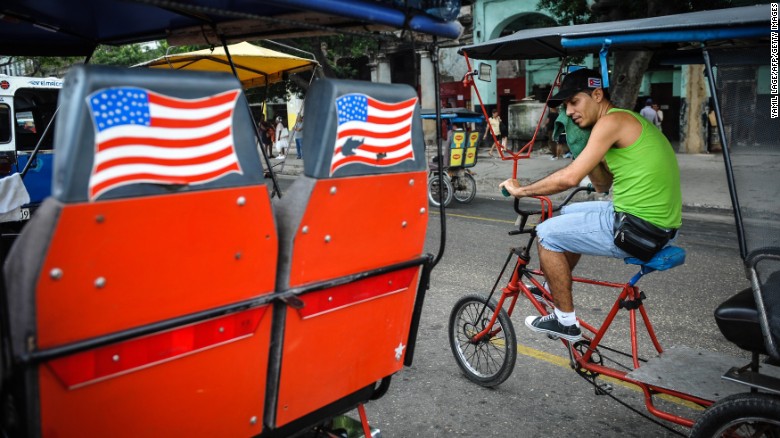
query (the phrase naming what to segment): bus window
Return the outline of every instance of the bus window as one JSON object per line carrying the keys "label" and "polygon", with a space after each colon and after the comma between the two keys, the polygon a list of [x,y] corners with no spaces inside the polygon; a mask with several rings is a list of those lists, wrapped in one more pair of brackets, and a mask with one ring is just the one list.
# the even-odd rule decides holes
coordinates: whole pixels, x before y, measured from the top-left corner
{"label": "bus window", "polygon": [[11,112],[9,106],[0,104],[0,143],[6,143],[10,142],[11,138]]}
{"label": "bus window", "polygon": [[[29,151],[34,149],[43,132],[55,113],[57,103],[58,89],[40,89],[26,88],[17,90],[14,96],[15,119],[16,151]],[[45,150],[53,149],[53,138],[54,126],[51,126],[41,146]]]}

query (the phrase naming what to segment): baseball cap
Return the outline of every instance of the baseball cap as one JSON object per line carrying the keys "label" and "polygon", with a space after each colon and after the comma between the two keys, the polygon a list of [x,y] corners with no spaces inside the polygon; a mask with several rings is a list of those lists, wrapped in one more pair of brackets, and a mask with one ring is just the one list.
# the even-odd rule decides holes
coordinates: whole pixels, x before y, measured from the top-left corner
{"label": "baseball cap", "polygon": [[564,101],[583,91],[593,90],[602,87],[601,75],[598,71],[591,69],[580,69],[566,75],[557,93],[550,98],[548,102],[548,106],[553,107],[557,107]]}

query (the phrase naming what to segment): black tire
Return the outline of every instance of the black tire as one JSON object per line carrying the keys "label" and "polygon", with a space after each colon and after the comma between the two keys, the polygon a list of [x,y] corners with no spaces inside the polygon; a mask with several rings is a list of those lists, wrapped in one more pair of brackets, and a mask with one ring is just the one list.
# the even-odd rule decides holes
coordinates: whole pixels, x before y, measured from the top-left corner
{"label": "black tire", "polygon": [[472,293],[462,298],[456,303],[450,316],[448,329],[451,349],[457,363],[468,379],[484,387],[495,387],[505,381],[513,372],[516,360],[517,350],[516,336],[510,318],[504,309],[500,309],[497,319],[493,327],[493,334],[477,341],[471,341],[472,337],[483,329],[489,322],[496,310],[496,303],[492,299],[488,303],[486,298]]}
{"label": "black tire", "polygon": [[444,183],[443,190],[440,194],[439,183],[439,179],[438,174],[434,173],[428,178],[428,199],[431,204],[437,207],[443,202],[444,206],[446,207],[451,203],[453,195],[453,188],[449,180],[449,175],[444,175],[443,181]]}
{"label": "black tire", "polygon": [[780,397],[759,393],[741,393],[724,398],[711,406],[698,418],[691,431],[691,437],[700,438],[723,437],[780,437]]}
{"label": "black tire", "polygon": [[465,171],[462,175],[453,178],[452,185],[454,190],[453,197],[458,203],[469,203],[476,197],[476,184],[475,180],[471,174]]}

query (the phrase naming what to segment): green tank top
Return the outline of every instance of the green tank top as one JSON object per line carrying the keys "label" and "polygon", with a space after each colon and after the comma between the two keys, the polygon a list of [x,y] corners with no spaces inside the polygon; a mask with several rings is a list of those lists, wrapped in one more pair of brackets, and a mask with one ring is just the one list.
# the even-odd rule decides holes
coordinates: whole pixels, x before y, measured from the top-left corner
{"label": "green tank top", "polygon": [[605,157],[608,166],[613,176],[613,200],[615,211],[630,213],[664,229],[679,228],[682,221],[681,215],[682,203],[679,168],[674,151],[667,138],[653,125],[637,113],[628,110],[613,108],[608,113],[619,111],[628,113],[635,117],[642,125],[642,132],[634,143],[624,148],[610,148]]}

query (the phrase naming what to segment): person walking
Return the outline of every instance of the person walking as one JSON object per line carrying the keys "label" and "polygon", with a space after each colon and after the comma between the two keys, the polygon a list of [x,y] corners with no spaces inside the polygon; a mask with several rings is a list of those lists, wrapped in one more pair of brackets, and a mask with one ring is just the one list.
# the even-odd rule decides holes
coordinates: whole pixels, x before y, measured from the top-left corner
{"label": "person walking", "polygon": [[645,103],[645,105],[640,112],[640,115],[655,126],[657,123],[657,114],[653,107],[653,102],[651,98],[648,98]]}
{"label": "person walking", "polygon": [[502,143],[502,133],[501,129],[502,121],[497,108],[492,110],[492,116],[488,120],[488,125],[483,136],[483,140],[487,138],[491,131],[495,134],[495,141],[491,141],[491,146],[488,153],[490,157],[494,157],[493,152],[494,148],[496,148],[496,144]]}
{"label": "person walking", "polygon": [[297,159],[303,159],[302,150],[303,128],[304,119],[304,115],[301,111],[296,122],[293,128],[293,138],[295,142],[297,155]]}
{"label": "person walking", "polygon": [[289,146],[289,132],[284,123],[282,116],[276,116],[275,138],[274,147],[278,154],[275,159],[285,159],[288,146]]}
{"label": "person walking", "polygon": [[660,130],[663,132],[662,126],[663,118],[663,113],[660,107],[657,103],[653,103],[652,106],[653,110],[655,110],[656,114],[656,119],[655,126]]}

